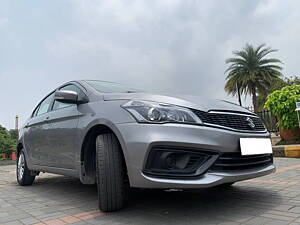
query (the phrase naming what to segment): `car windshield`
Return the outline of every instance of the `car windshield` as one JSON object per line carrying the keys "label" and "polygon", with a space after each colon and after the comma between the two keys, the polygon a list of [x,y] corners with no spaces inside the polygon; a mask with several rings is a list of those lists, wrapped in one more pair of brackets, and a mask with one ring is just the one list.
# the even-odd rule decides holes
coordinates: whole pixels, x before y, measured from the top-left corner
{"label": "car windshield", "polygon": [[142,91],[137,89],[125,86],[121,84],[111,82],[101,81],[89,80],[84,81],[89,84],[91,86],[98,91],[102,93],[127,93],[142,92]]}

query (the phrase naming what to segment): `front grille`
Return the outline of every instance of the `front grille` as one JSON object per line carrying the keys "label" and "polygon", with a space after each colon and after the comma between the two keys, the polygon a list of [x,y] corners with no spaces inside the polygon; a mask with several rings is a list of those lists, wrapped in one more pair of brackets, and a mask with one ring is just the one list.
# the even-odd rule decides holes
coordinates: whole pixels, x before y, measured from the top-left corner
{"label": "front grille", "polygon": [[[206,112],[198,110],[193,110],[194,113],[201,119],[203,123],[212,125],[216,125],[221,126],[227,128],[244,131],[265,131],[265,128],[260,118],[253,115],[247,114],[234,113],[218,112],[219,113]],[[251,119],[250,123],[249,119]],[[250,126],[253,125],[255,126]]]}
{"label": "front grille", "polygon": [[212,171],[235,171],[249,169],[271,165],[273,162],[273,158],[272,154],[265,154],[255,155],[243,156],[239,153],[222,153],[210,169]]}

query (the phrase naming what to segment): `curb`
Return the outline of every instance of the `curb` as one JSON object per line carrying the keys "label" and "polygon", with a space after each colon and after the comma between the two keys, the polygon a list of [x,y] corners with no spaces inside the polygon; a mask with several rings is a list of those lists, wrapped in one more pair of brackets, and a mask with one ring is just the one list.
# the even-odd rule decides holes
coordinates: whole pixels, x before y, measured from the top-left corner
{"label": "curb", "polygon": [[0,166],[13,165],[17,164],[16,163],[16,161],[10,160],[0,160]]}
{"label": "curb", "polygon": [[283,145],[279,146],[273,146],[273,153],[275,157],[281,157],[296,158],[300,158],[300,145]]}

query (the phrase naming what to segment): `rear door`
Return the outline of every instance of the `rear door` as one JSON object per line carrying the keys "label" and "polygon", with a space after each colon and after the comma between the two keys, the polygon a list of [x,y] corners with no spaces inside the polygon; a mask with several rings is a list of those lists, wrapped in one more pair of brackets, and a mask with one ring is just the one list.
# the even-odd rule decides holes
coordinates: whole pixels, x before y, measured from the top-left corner
{"label": "rear door", "polygon": [[54,98],[54,92],[46,97],[38,106],[35,110],[30,119],[25,126],[26,130],[24,134],[24,142],[27,153],[32,164],[39,165],[44,165],[47,158],[47,154],[49,147],[47,137],[48,121],[47,123],[48,114]]}
{"label": "rear door", "polygon": [[[74,104],[69,104],[58,102],[55,99],[48,119],[49,127],[47,132],[48,136],[49,145],[51,146],[51,150],[48,155],[49,157],[47,160],[49,166],[54,167],[68,169],[75,169],[75,159],[76,149],[80,148],[79,144],[78,131],[77,127],[79,118],[81,114],[78,110],[78,105]],[[83,90],[74,84],[69,84],[59,89],[60,90],[65,90],[74,91],[79,95],[77,96],[84,94]]]}

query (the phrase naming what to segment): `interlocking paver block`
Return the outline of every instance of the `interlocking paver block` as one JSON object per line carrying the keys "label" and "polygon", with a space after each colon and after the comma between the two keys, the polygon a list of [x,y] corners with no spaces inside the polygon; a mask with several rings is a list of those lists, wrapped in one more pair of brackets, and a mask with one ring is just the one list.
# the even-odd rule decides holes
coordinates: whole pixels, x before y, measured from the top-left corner
{"label": "interlocking paver block", "polygon": [[147,224],[163,225],[168,224],[179,225],[186,224],[190,225],[199,224],[256,224],[274,224],[300,224],[300,159],[289,159],[282,158],[274,160],[278,168],[276,173],[263,177],[236,183],[231,188],[225,189],[216,188],[185,191],[167,192],[156,190],[132,190],[130,199],[127,207],[119,212],[105,214],[97,210],[97,186],[84,186],[77,179],[49,174],[42,174],[36,180],[33,186],[27,187],[21,187],[17,185],[15,177],[15,166],[0,166],[0,193],[6,193],[0,196],[0,224],[40,224],[44,225],[55,224],[59,225],[64,224],[84,225],[97,224],[113,225],[122,224],[140,225]]}
{"label": "interlocking paver block", "polygon": [[53,219],[55,220],[50,220],[43,222],[47,225],[64,225],[68,223],[62,221],[58,219]]}
{"label": "interlocking paver block", "polygon": [[79,222],[82,220],[73,216],[65,216],[67,217],[63,217],[59,219],[66,223],[74,223]]}
{"label": "interlocking paver block", "polygon": [[26,225],[39,223],[41,221],[32,217],[28,218],[22,219],[19,221]]}
{"label": "interlocking paver block", "polygon": [[23,225],[21,222],[17,221],[13,221],[5,223],[2,225]]}

